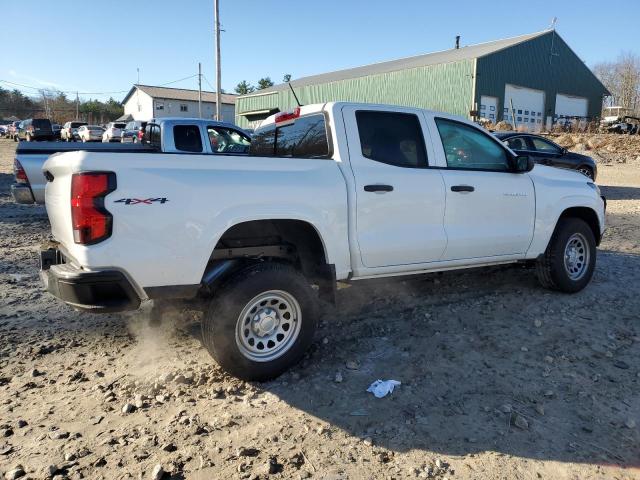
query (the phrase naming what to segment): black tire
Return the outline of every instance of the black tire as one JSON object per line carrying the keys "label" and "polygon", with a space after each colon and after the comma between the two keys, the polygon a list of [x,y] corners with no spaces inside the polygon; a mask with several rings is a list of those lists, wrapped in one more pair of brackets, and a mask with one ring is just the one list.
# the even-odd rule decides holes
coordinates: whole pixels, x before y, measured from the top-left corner
{"label": "black tire", "polygon": [[[302,274],[289,265],[272,262],[263,262],[251,266],[239,272],[226,282],[212,300],[202,320],[202,336],[205,347],[222,368],[231,374],[245,380],[254,381],[264,381],[276,378],[300,360],[312,342],[317,324],[318,311],[316,294]],[[246,328],[239,324],[240,316],[245,308],[249,308],[260,295],[280,291],[292,297],[299,304],[300,318],[290,317],[287,330],[297,331],[297,337],[292,334],[283,341],[284,346],[278,357],[265,361],[258,361],[243,353],[236,335],[237,327],[246,336],[252,324]],[[257,318],[265,308],[269,308],[272,303],[268,303],[257,310],[247,311],[245,325],[249,322],[250,314]],[[278,324],[287,322],[277,312]]]}
{"label": "black tire", "polygon": [[[536,273],[539,281],[543,287],[568,293],[574,293],[583,289],[591,280],[596,265],[596,242],[592,230],[586,222],[578,218],[567,217],[560,220],[552,236],[544,255],[536,263]],[[577,265],[580,265],[580,255],[582,255],[582,262],[583,268],[579,277],[575,278],[569,273],[565,260],[565,253],[569,242],[578,239],[580,247],[577,251]]]}
{"label": "black tire", "polygon": [[592,180],[594,179],[594,173],[592,168],[588,166],[582,165],[577,168],[578,171],[586,176]]}

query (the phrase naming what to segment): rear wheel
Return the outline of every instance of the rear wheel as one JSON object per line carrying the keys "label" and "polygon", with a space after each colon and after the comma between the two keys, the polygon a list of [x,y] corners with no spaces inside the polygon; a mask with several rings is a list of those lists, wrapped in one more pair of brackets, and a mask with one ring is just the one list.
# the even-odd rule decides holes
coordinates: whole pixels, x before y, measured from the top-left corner
{"label": "rear wheel", "polygon": [[583,289],[591,279],[595,268],[596,258],[596,242],[593,232],[587,223],[578,218],[565,218],[560,220],[544,254],[537,262],[536,271],[538,279],[544,287],[569,293],[577,292]]}
{"label": "rear wheel", "polygon": [[225,370],[241,379],[263,381],[277,377],[300,360],[312,341],[317,322],[317,299],[315,293],[303,275],[291,266],[272,262],[264,262],[249,267],[232,277],[213,299],[203,318],[202,327],[203,342],[208,351]]}

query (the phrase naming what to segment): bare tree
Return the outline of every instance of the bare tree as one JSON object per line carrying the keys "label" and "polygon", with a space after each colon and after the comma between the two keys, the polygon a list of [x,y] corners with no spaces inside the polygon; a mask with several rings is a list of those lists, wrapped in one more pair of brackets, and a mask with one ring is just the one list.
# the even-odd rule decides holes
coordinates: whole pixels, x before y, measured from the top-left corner
{"label": "bare tree", "polygon": [[594,66],[594,73],[611,93],[611,97],[606,102],[607,107],[613,105],[625,107],[633,111],[640,111],[640,57],[634,53],[628,52],[622,52],[614,62],[603,62]]}

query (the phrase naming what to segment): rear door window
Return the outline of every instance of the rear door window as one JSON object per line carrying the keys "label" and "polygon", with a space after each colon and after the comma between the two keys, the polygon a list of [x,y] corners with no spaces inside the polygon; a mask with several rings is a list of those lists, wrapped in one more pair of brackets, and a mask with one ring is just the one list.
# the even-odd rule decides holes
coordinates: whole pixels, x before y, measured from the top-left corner
{"label": "rear door window", "polygon": [[251,145],[249,151],[250,155],[261,156],[290,157],[301,158],[330,158],[331,153],[324,114],[314,114],[295,119],[292,123],[281,125],[270,125],[264,128],[257,129],[251,139]]}
{"label": "rear door window", "polygon": [[178,150],[189,152],[198,153],[202,153],[202,141],[199,127],[196,125],[177,125],[173,127],[173,132],[175,147]]}
{"label": "rear door window", "polygon": [[422,131],[418,117],[414,114],[395,112],[373,111],[356,111],[356,118],[362,154],[365,157],[375,161],[401,167],[418,168],[427,167],[427,156]]}

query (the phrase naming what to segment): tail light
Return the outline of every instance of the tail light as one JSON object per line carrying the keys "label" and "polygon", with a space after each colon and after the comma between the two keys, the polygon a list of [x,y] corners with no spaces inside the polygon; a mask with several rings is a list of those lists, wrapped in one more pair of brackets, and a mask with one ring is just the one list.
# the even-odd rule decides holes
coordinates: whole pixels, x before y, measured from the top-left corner
{"label": "tail light", "polygon": [[15,178],[17,183],[25,184],[29,184],[28,178],[24,169],[20,162],[16,159],[18,158],[14,159],[14,172]]}
{"label": "tail light", "polygon": [[98,243],[111,236],[113,216],[104,207],[104,197],[116,189],[116,175],[112,172],[84,172],[73,174],[71,185],[71,209],[74,241],[79,244],[88,245]]}
{"label": "tail light", "polygon": [[144,131],[143,130],[139,130],[137,133],[137,136],[139,140],[142,140],[144,135]]}
{"label": "tail light", "polygon": [[292,122],[300,116],[300,108],[296,107],[292,112],[284,112],[280,113],[275,116],[275,123],[278,124]]}

